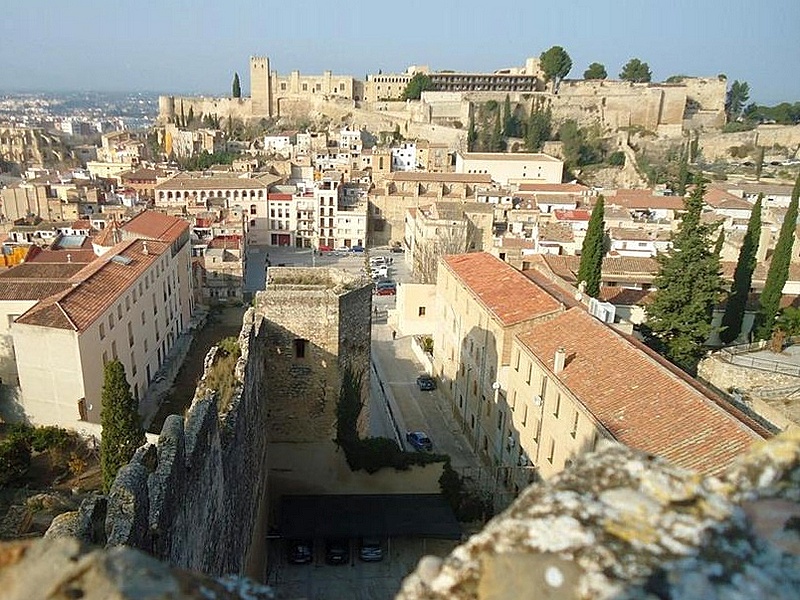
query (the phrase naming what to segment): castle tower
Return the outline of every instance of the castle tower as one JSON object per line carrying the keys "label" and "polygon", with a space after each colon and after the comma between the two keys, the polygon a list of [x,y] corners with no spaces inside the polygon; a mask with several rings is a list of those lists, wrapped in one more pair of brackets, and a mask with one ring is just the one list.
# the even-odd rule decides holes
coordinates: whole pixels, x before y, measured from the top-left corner
{"label": "castle tower", "polygon": [[272,94],[269,61],[269,57],[262,57],[252,56],[250,59],[250,77],[252,112],[253,116],[264,117],[272,117]]}

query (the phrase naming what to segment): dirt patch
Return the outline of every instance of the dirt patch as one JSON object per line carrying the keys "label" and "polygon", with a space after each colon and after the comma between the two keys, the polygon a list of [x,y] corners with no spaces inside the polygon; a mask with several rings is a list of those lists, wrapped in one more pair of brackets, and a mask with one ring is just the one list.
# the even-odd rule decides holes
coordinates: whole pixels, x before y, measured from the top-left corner
{"label": "dirt patch", "polygon": [[149,431],[157,434],[161,431],[164,421],[169,414],[176,414],[183,415],[191,404],[197,384],[203,372],[203,364],[208,351],[222,339],[233,336],[238,338],[242,325],[242,319],[247,307],[223,307],[213,309],[209,314],[204,327],[196,333],[184,362],[174,382],[151,423]]}

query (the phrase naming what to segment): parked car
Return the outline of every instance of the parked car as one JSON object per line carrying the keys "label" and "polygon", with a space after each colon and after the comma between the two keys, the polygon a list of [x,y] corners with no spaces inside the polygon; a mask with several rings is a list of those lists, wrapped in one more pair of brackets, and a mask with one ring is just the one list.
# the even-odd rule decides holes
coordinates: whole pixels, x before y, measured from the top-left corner
{"label": "parked car", "polygon": [[406,432],[406,441],[417,451],[432,451],[433,447],[431,439],[422,431],[418,431],[414,432]]}
{"label": "parked car", "polygon": [[311,540],[290,540],[288,546],[288,561],[292,564],[307,564],[312,562],[313,558],[313,545]]}
{"label": "parked car", "polygon": [[321,245],[317,248],[320,253],[329,252],[333,252],[333,248],[330,246],[325,245]]}
{"label": "parked car", "polygon": [[395,253],[404,253],[405,249],[401,246],[393,246],[390,250],[390,252]]}
{"label": "parked car", "polygon": [[375,257],[371,257],[369,263],[370,261],[370,265],[374,267],[387,264],[386,258],[382,256],[377,256]]}
{"label": "parked car", "polygon": [[349,540],[340,538],[326,540],[326,562],[331,565],[343,565],[349,562],[350,554]]}
{"label": "parked car", "polygon": [[357,253],[363,253],[365,250],[366,249],[362,246],[353,246],[351,249],[352,252]]}
{"label": "parked car", "polygon": [[382,547],[379,538],[363,538],[360,545],[359,556],[360,559],[365,562],[374,562],[381,561],[383,557]]}
{"label": "parked car", "polygon": [[417,377],[416,382],[418,388],[422,391],[431,391],[436,389],[436,383],[435,379],[428,375],[424,374]]}
{"label": "parked car", "polygon": [[392,286],[393,287],[382,287],[376,289],[375,294],[379,296],[383,296],[396,295],[396,287]]}
{"label": "parked car", "polygon": [[351,252],[351,248],[350,248],[346,246],[336,247],[335,252],[338,254],[348,254]]}
{"label": "parked car", "polygon": [[388,277],[388,267],[384,266],[373,266],[371,269],[371,275],[376,275],[379,277]]}

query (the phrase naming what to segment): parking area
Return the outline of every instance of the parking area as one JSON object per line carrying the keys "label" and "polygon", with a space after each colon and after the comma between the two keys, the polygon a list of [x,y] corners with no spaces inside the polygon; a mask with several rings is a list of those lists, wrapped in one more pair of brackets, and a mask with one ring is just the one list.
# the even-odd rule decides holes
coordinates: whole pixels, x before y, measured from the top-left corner
{"label": "parking area", "polygon": [[291,564],[288,560],[289,541],[281,539],[270,540],[270,570],[268,583],[274,586],[279,598],[297,598],[367,600],[393,599],[399,589],[402,581],[416,566],[420,558],[425,555],[434,555],[444,557],[455,548],[457,541],[448,540],[399,537],[395,538],[381,538],[383,559],[375,562],[364,562],[358,558],[359,539],[349,539],[349,559],[342,565],[328,565],[325,560],[325,540],[320,538],[313,540],[312,555],[314,560],[307,564]]}

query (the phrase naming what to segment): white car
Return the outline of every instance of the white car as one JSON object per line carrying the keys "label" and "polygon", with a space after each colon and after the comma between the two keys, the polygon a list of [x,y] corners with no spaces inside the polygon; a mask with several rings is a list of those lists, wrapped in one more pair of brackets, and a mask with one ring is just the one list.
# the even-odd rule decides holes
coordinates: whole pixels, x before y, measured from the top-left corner
{"label": "white car", "polygon": [[377,267],[372,267],[370,274],[372,278],[379,278],[388,276],[388,267],[384,266]]}

